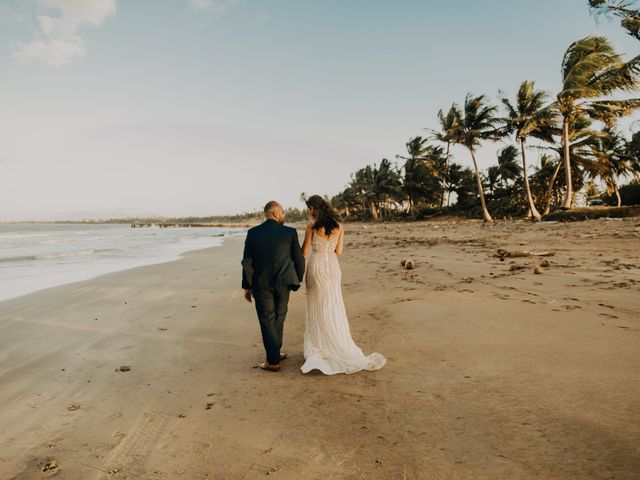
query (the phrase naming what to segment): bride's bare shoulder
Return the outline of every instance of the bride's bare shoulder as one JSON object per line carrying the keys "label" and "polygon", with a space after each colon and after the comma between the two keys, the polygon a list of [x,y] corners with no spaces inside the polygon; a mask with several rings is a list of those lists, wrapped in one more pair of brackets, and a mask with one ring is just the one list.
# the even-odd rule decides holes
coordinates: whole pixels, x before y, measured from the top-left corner
{"label": "bride's bare shoulder", "polygon": [[337,238],[341,236],[343,234],[344,230],[344,226],[340,223],[338,223],[338,227],[334,229],[331,233],[330,238]]}

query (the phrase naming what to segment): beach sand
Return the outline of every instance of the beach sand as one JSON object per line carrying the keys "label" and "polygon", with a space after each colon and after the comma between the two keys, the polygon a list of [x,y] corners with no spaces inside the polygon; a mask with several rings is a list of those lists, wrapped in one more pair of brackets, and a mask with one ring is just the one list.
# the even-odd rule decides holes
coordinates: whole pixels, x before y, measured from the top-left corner
{"label": "beach sand", "polygon": [[[282,349],[290,354],[279,373],[254,368],[264,357],[254,308],[243,300],[240,285],[241,238],[229,238],[222,247],[187,253],[181,260],[109,274],[91,280],[53,288],[0,303],[0,479],[251,479],[255,478],[310,479],[639,479],[640,471],[640,219],[562,223],[439,221],[402,224],[348,224],[345,253],[341,258],[344,296],[354,338],[366,353],[378,351],[387,357],[388,363],[381,371],[331,376],[301,374],[305,289],[292,295]],[[549,257],[497,258],[496,249],[556,252]],[[400,263],[409,257],[416,262],[415,270],[405,270]],[[532,269],[545,259],[551,264],[539,275]],[[510,271],[514,264],[527,268]]]}

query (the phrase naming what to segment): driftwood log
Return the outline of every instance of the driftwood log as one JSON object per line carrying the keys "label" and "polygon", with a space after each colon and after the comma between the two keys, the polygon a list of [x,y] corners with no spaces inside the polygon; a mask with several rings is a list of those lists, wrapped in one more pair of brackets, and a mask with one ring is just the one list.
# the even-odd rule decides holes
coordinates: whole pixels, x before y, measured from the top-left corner
{"label": "driftwood log", "polygon": [[535,252],[527,251],[514,250],[512,251],[500,248],[497,252],[495,256],[501,258],[499,259],[510,258],[528,257],[535,256],[544,256],[542,257],[550,256],[554,256],[556,252],[550,251]]}

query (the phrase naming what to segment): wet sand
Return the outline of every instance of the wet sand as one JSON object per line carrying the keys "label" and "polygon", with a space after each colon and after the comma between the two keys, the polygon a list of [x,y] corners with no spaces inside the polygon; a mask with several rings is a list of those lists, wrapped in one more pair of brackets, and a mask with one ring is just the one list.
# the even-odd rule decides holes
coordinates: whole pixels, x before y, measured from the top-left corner
{"label": "wet sand", "polygon": [[[344,295],[354,338],[366,353],[377,350],[389,360],[381,371],[327,377],[317,373],[301,375],[304,291],[293,294],[285,329],[285,350],[290,354],[279,373],[254,368],[264,357],[253,306],[243,301],[238,273],[243,239],[228,239],[223,247],[190,252],[182,260],[109,274],[95,279],[45,290],[0,303],[0,478],[33,479],[243,479],[262,478],[301,479],[640,479],[640,222],[639,218],[563,223],[500,222],[492,226],[472,221],[435,221],[406,224],[349,224],[342,263]],[[555,253],[551,256],[509,258],[496,256],[497,249]],[[416,262],[415,270],[405,270],[399,263],[408,257]],[[550,263],[540,275],[532,272],[544,259]]]}

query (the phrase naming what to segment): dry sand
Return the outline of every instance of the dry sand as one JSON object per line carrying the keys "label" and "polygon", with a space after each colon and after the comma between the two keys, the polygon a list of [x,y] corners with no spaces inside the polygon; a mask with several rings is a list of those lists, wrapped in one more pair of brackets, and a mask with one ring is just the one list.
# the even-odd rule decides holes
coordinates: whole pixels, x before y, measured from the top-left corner
{"label": "dry sand", "polygon": [[[0,479],[250,479],[257,478],[308,479],[639,479],[640,469],[640,219],[600,220],[569,224],[447,222],[377,225],[348,225],[345,254],[341,257],[345,299],[354,337],[365,352],[379,351],[389,360],[381,371],[331,376],[301,375],[304,291],[293,294],[285,330],[285,350],[291,355],[278,373],[253,368],[264,358],[254,311],[242,298],[238,273],[243,239],[228,239],[223,247],[191,252],[179,261],[133,269],[39,292],[0,303]],[[493,255],[498,248],[557,252],[541,275],[532,272],[543,258],[533,257],[501,260]],[[416,270],[404,270],[399,263],[409,257],[416,261]],[[526,265],[526,269],[509,271],[511,265]]]}

